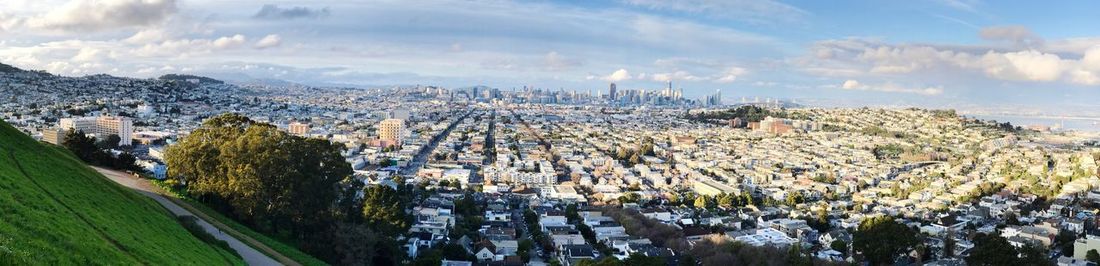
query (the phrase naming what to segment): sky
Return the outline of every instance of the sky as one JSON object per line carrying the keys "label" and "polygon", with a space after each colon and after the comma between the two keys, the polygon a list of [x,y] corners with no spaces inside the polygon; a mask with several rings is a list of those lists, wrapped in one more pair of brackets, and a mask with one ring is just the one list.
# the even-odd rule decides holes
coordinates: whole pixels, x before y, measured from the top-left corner
{"label": "sky", "polygon": [[453,1],[449,0],[390,1],[322,0],[307,1],[117,0],[0,0],[0,63],[69,76],[105,74],[145,78],[170,73],[189,73],[236,80],[276,79],[309,84],[488,86],[504,89],[527,87],[588,91],[605,90],[612,81],[622,89],[661,89],[670,81],[689,97],[700,98],[720,90],[728,103],[744,96],[781,97],[835,105],[903,105],[1010,110],[1055,113],[1100,113],[1100,1],[1014,1],[962,0],[868,1],[683,0],[534,1],[518,0]]}

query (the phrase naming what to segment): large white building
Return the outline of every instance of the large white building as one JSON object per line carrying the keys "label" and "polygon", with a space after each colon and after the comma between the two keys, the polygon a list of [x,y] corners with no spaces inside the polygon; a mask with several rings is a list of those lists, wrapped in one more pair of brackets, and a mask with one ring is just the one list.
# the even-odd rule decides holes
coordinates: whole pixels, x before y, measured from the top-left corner
{"label": "large white building", "polygon": [[131,118],[116,116],[99,116],[95,117],[61,118],[59,122],[59,127],[63,130],[73,130],[82,131],[88,134],[94,134],[97,138],[102,139],[112,134],[120,136],[119,146],[130,146],[133,140],[133,127]]}

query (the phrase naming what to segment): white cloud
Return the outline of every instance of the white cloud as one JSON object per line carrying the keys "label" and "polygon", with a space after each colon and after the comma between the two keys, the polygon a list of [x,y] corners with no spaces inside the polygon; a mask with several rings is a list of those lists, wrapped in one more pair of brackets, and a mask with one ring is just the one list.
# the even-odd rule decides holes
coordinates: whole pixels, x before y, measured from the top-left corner
{"label": "white cloud", "polygon": [[617,82],[631,79],[632,77],[627,70],[623,69],[618,69],[620,70],[617,70],[611,74],[603,77],[600,79],[607,81],[613,82]]}
{"label": "white cloud", "polygon": [[[960,47],[906,44],[888,44],[872,40],[848,39],[850,40],[831,40],[818,42],[808,55],[791,62],[804,71],[815,75],[852,78],[867,77],[902,77],[913,78],[925,76],[939,79],[950,78],[974,78],[967,73],[978,73],[995,80],[1043,82],[1063,82],[1090,85],[1087,74],[1076,70],[1088,72],[1092,70],[1084,67],[1094,61],[1100,62],[1100,51],[1093,57],[1084,56],[1080,59],[1064,58],[1058,54],[1035,49],[1030,49],[1015,51],[1001,51],[992,48],[978,47]],[[821,56],[824,52],[829,56]]]}
{"label": "white cloud", "polygon": [[224,36],[213,40],[209,39],[173,39],[155,43],[146,44],[135,50],[133,55],[144,57],[186,57],[195,55],[206,54],[221,50],[226,50],[238,48],[248,41],[244,35],[238,34],[230,36]]}
{"label": "white cloud", "polygon": [[1100,44],[1087,50],[1080,61],[1082,68],[1089,71],[1095,71],[1100,72]]}
{"label": "white cloud", "polygon": [[854,80],[847,80],[842,84],[841,88],[846,89],[856,89],[861,87],[861,85],[858,81]]}
{"label": "white cloud", "polygon": [[943,86],[934,86],[919,88],[912,88],[904,87],[891,83],[887,83],[875,85],[863,84],[856,80],[849,79],[843,82],[840,86],[841,89],[848,90],[869,91],[916,94],[928,96],[935,96],[943,93]]}
{"label": "white cloud", "polygon": [[1078,69],[1079,70],[1072,70],[1069,74],[1072,82],[1079,84],[1088,85],[1100,85],[1100,75],[1096,74],[1096,72],[1092,72]]}
{"label": "white cloud", "polygon": [[697,81],[704,80],[704,78],[697,76],[685,71],[676,71],[669,73],[658,73],[652,74],[652,80],[656,81],[665,82],[677,80],[682,81]]}
{"label": "white cloud", "polygon": [[255,43],[255,47],[259,49],[263,49],[275,47],[279,46],[281,43],[281,37],[276,34],[269,34],[264,37]]}
{"label": "white cloud", "polygon": [[97,31],[116,28],[151,25],[162,21],[177,11],[176,0],[72,0],[47,13],[28,19],[26,24],[34,28],[70,31]]}
{"label": "white cloud", "polygon": [[240,34],[235,34],[237,35],[221,37],[213,41],[214,48],[224,49],[235,48],[240,46],[246,42],[246,37]]}
{"label": "white cloud", "polygon": [[155,29],[146,29],[142,30],[127,38],[123,40],[125,43],[134,44],[144,44],[148,43],[157,42],[164,40],[168,37],[166,32],[163,30],[153,28]]}
{"label": "white cloud", "polygon": [[98,60],[102,52],[101,50],[89,47],[83,47],[78,52],[71,60],[78,62],[92,62]]}
{"label": "white cloud", "polygon": [[1033,50],[1004,53],[987,52],[982,58],[985,72],[990,76],[1008,80],[1043,81],[1053,81],[1057,80],[1061,77],[1067,62],[1061,59],[1058,55],[1040,52]]}
{"label": "white cloud", "polygon": [[731,83],[735,81],[740,76],[746,74],[746,69],[739,67],[731,67],[726,70],[718,76],[715,80],[715,82],[722,83]]}

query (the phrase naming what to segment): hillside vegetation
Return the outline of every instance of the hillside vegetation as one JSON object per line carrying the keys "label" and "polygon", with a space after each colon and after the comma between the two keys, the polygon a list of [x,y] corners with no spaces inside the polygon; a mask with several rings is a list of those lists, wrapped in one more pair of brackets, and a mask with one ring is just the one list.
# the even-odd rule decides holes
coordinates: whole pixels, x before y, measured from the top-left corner
{"label": "hillside vegetation", "polygon": [[30,264],[53,265],[180,265],[240,265],[244,262],[231,252],[196,238],[183,227],[161,206],[149,199],[112,182],[88,167],[63,148],[41,144],[0,120],[0,265],[23,265]]}

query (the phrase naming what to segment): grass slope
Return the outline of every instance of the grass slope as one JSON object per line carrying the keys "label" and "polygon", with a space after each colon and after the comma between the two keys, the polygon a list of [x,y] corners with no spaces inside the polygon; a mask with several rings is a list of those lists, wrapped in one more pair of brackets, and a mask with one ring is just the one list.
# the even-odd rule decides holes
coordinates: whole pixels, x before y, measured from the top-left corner
{"label": "grass slope", "polygon": [[75,264],[84,265],[177,265],[182,264],[205,265],[240,265],[244,262],[228,251],[206,243],[191,235],[163,207],[149,199],[112,182],[86,166],[64,149],[39,143],[0,120],[0,265],[14,264],[19,265],[32,264],[55,265]]}

